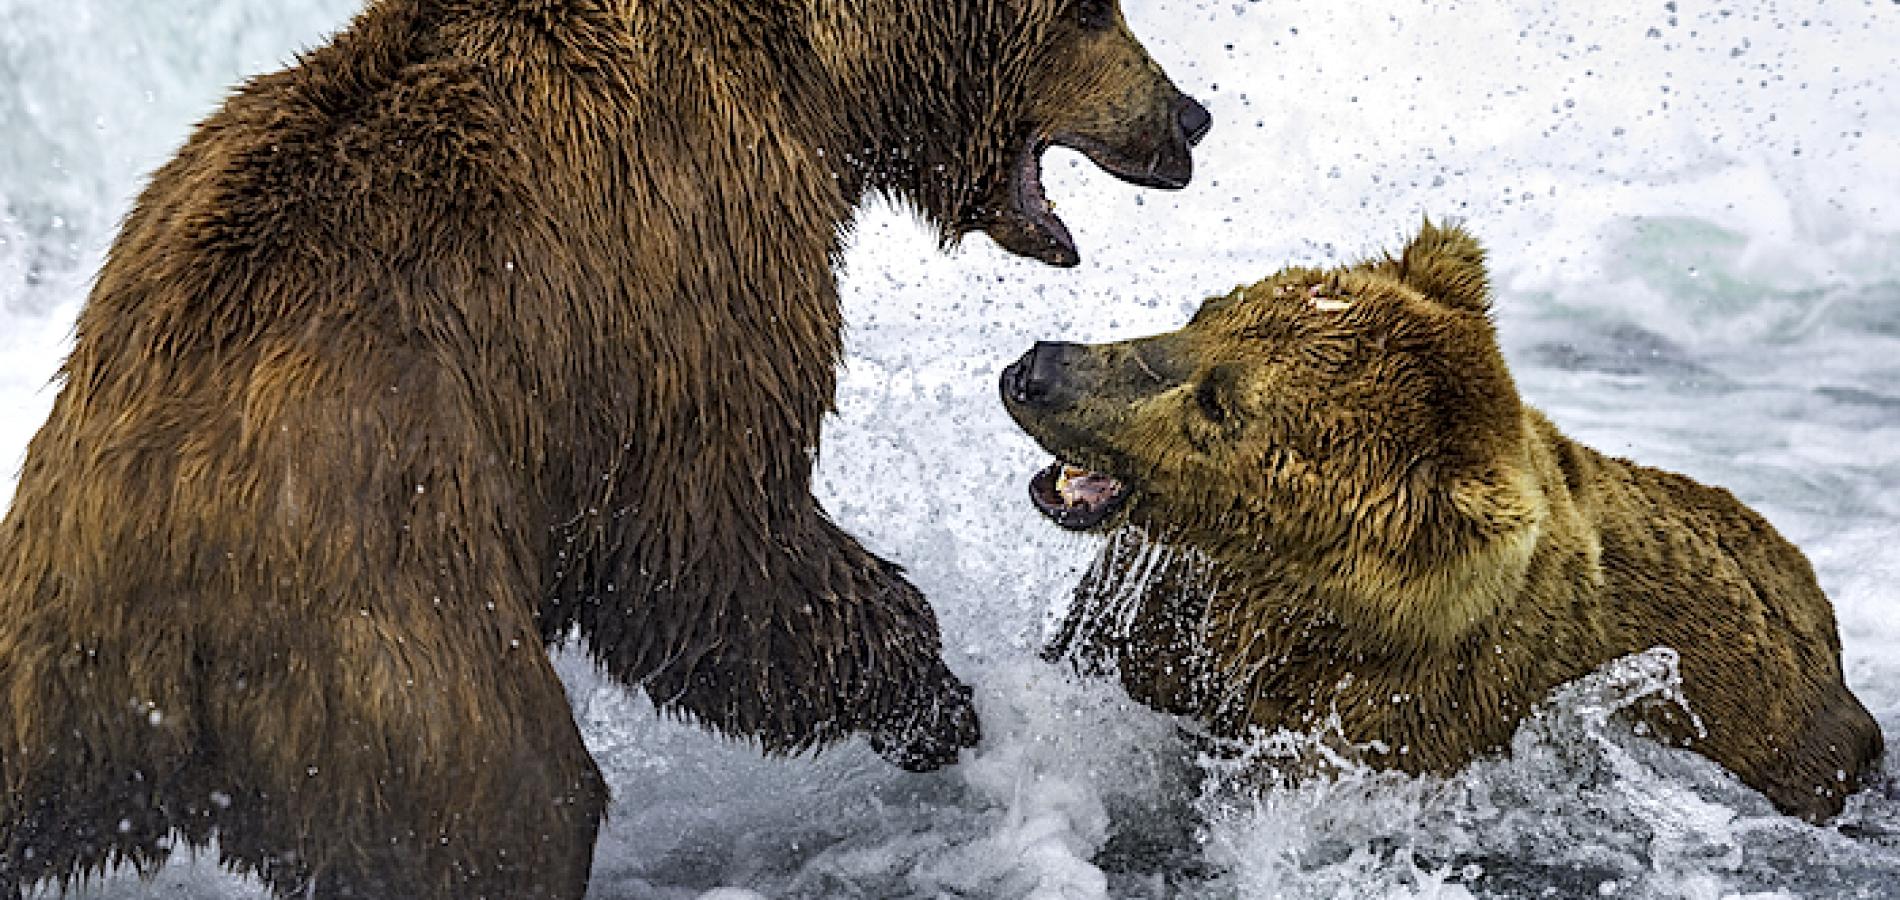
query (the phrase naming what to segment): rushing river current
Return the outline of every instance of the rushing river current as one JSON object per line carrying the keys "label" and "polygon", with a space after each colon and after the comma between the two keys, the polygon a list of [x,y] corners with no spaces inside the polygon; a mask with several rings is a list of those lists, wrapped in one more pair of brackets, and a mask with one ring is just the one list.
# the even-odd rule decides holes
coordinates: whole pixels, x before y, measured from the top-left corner
{"label": "rushing river current", "polygon": [[[1900,897],[1900,786],[1890,773],[1825,828],[1787,819],[1705,759],[1651,745],[1606,722],[1617,707],[1671,686],[1667,654],[1638,657],[1565,689],[1518,733],[1511,753],[1444,780],[1361,773],[1264,792],[1235,790],[1222,763],[1195,758],[1170,720],[1039,661],[1036,651],[1096,544],[1050,527],[1025,502],[1025,479],[1046,461],[995,401],[995,374],[1036,339],[1101,341],[1176,327],[1203,297],[1293,263],[1334,265],[1398,244],[1424,216],[1461,218],[1489,246],[1502,342],[1523,394],[1573,436],[1600,449],[1728,487],[1808,553],[1837,608],[1849,682],[1900,747],[1900,5],[1888,0],[1727,3],[1350,2],[1125,0],[1130,23],[1179,84],[1215,113],[1192,186],[1178,194],[1137,191],[1062,150],[1048,157],[1049,186],[1084,253],[1080,269],[1059,272],[1004,255],[979,236],[946,256],[904,210],[868,208],[845,261],[849,359],[818,473],[819,494],[838,519],[880,553],[903,562],[940,612],[952,665],[975,685],[988,739],[957,767],[923,777],[897,772],[858,743],[795,759],[772,759],[657,714],[646,700],[598,679],[578,651],[560,658],[575,713],[616,794],[589,895],[602,898],[1593,897]],[[240,78],[281,66],[348,20],[355,0],[0,0],[0,505],[9,497],[24,446],[53,401],[49,382],[115,226],[146,176]],[[87,888],[97,897],[258,897],[258,886],[185,852],[147,881],[122,872]]]}

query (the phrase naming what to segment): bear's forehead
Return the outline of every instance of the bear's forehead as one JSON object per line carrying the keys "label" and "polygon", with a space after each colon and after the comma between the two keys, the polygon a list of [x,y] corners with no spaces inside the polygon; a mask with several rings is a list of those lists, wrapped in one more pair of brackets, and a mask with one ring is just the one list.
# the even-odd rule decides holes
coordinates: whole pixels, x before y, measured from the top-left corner
{"label": "bear's forehead", "polygon": [[1407,292],[1403,286],[1389,279],[1350,271],[1318,271],[1294,269],[1283,272],[1254,285],[1208,300],[1190,324],[1215,330],[1264,336],[1313,330],[1332,331],[1345,327],[1367,327],[1396,313],[1402,314]]}

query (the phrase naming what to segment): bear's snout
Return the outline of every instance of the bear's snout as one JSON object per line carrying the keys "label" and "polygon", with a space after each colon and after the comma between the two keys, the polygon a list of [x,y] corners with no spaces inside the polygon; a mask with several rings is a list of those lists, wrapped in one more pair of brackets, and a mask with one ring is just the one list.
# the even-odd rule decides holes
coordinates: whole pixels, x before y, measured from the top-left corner
{"label": "bear's snout", "polygon": [[1176,110],[1176,119],[1186,143],[1190,146],[1195,146],[1204,138],[1211,128],[1212,122],[1211,113],[1201,104],[1190,96],[1182,95]]}
{"label": "bear's snout", "polygon": [[1064,390],[1074,358],[1085,348],[1078,344],[1039,341],[1017,361],[1006,368],[1001,377],[1000,386],[1005,399],[1013,403],[1027,406],[1048,407],[1060,405],[1068,392]]}

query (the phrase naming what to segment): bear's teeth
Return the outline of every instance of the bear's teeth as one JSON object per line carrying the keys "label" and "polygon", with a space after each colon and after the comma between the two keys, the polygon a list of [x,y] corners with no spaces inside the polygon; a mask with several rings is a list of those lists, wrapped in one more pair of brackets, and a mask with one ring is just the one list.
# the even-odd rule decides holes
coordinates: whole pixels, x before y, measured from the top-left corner
{"label": "bear's teeth", "polygon": [[1086,505],[1087,500],[1077,495],[1078,482],[1092,474],[1087,470],[1079,467],[1064,465],[1059,473],[1055,486],[1057,494],[1068,506]]}

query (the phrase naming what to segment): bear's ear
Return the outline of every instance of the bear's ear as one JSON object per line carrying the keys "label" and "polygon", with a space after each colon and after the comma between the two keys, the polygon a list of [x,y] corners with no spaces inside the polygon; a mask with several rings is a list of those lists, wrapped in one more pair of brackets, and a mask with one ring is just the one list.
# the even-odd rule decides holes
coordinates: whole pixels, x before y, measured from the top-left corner
{"label": "bear's ear", "polygon": [[1389,262],[1399,280],[1428,297],[1447,306],[1480,313],[1489,312],[1490,295],[1484,250],[1476,240],[1457,223],[1441,228],[1427,219],[1418,235],[1410,241],[1398,258]]}

